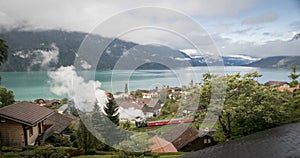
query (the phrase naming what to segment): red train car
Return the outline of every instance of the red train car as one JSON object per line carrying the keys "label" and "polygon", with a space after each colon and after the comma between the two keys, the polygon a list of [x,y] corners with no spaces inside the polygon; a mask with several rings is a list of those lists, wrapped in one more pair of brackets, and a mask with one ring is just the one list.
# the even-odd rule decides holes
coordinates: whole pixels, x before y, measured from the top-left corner
{"label": "red train car", "polygon": [[152,121],[147,123],[147,127],[159,126],[166,125],[169,123],[169,120],[163,120],[159,121]]}
{"label": "red train car", "polygon": [[152,121],[147,123],[147,127],[160,126],[174,124],[187,123],[191,123],[195,121],[194,118],[190,118],[184,119],[181,118],[179,119],[163,120],[156,121]]}

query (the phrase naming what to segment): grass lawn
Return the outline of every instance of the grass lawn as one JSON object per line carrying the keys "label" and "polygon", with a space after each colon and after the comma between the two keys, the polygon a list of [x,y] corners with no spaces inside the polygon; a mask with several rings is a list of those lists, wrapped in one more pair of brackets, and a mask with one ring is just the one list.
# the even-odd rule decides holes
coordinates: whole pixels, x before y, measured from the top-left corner
{"label": "grass lawn", "polygon": [[[179,156],[181,156],[189,153],[185,152],[178,152],[176,153],[162,153],[160,154],[160,158],[175,158]],[[112,155],[82,155],[81,156],[77,156],[74,158],[111,158]],[[147,156],[144,158],[151,158],[151,156]]]}

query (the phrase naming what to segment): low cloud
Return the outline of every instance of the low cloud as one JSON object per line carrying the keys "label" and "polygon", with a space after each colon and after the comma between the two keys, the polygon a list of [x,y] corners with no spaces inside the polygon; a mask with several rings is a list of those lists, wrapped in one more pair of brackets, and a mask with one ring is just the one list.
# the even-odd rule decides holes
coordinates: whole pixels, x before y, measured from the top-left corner
{"label": "low cloud", "polygon": [[38,66],[40,68],[37,70],[53,70],[55,66],[58,62],[59,48],[53,43],[48,50],[36,49],[38,50],[28,51],[17,51],[13,53],[13,57],[14,56],[24,59],[22,60],[30,60],[30,64],[27,68],[28,72],[29,71],[34,67]]}
{"label": "low cloud", "polygon": [[86,70],[87,70],[92,68],[92,64],[91,66],[87,61],[83,60],[81,60],[80,63],[82,68]]}
{"label": "low cloud", "polygon": [[277,20],[278,19],[278,15],[275,13],[268,13],[255,17],[251,17],[247,18],[242,21],[242,24],[249,25],[253,25],[265,23],[273,22]]}

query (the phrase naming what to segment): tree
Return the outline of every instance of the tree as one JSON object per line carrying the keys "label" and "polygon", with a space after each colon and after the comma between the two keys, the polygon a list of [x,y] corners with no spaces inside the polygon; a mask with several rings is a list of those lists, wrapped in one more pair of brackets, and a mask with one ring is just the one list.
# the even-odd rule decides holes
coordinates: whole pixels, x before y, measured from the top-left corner
{"label": "tree", "polygon": [[128,85],[129,84],[125,83],[125,93],[128,94]]}
{"label": "tree", "polygon": [[14,98],[14,94],[13,91],[9,90],[8,90],[4,87],[0,87],[0,108],[5,106],[13,104],[15,102]]}
{"label": "tree", "polygon": [[[0,39],[0,66],[5,62],[7,61],[8,55],[8,46],[6,45],[4,40]],[[1,81],[1,75],[0,77],[0,83]]]}
{"label": "tree", "polygon": [[62,98],[60,102],[61,104],[61,105],[69,103],[68,102],[68,98]]}
{"label": "tree", "polygon": [[119,124],[119,111],[118,113],[119,107],[117,105],[115,100],[112,94],[110,92],[107,97],[108,100],[105,107],[104,108],[105,113],[106,115],[109,119],[111,121],[116,125],[118,126]]}
{"label": "tree", "polygon": [[95,138],[89,131],[86,127],[80,119],[80,121],[79,126],[77,132],[77,139],[78,147],[81,149],[83,149],[85,154],[88,154],[90,150],[91,151],[94,147],[95,148],[97,138],[96,140]]}
{"label": "tree", "polygon": [[5,62],[7,61],[8,55],[8,46],[6,45],[4,40],[0,39],[0,66]]}
{"label": "tree", "polygon": [[291,88],[292,87],[296,87],[299,83],[297,80],[297,79],[300,75],[300,74],[299,74],[295,71],[297,71],[297,66],[295,65],[293,66],[292,67],[292,71],[290,75],[288,76],[292,81],[290,83]]}
{"label": "tree", "polygon": [[217,108],[221,107],[212,107],[212,112],[216,108],[215,113],[218,117],[217,127],[219,127],[214,136],[217,141],[225,141],[233,139],[244,136],[273,127],[285,122],[285,120],[288,120],[289,114],[286,113],[286,107],[284,104],[286,100],[282,99],[277,91],[273,91],[259,84],[255,79],[261,76],[261,75],[255,72],[253,73],[249,73],[242,76],[238,74],[214,77],[209,74],[204,76],[204,83],[200,90],[200,96],[204,98],[200,98],[200,104],[204,108],[211,104],[210,95],[206,95],[211,93],[212,85],[213,80],[221,80],[226,81],[226,92],[224,105],[221,110]]}
{"label": "tree", "polygon": [[[105,115],[100,109],[96,102],[94,106],[93,112],[91,116],[91,124],[93,125],[92,129],[95,136],[104,143],[111,146],[115,145],[127,138],[127,133],[123,131],[122,130],[122,129],[118,127],[119,121],[119,117],[118,119],[119,114],[116,115],[117,110],[111,110],[115,108],[110,108],[116,106],[112,94],[108,94],[109,99],[107,104],[104,110],[106,113]],[[108,146],[105,147],[108,148]]]}

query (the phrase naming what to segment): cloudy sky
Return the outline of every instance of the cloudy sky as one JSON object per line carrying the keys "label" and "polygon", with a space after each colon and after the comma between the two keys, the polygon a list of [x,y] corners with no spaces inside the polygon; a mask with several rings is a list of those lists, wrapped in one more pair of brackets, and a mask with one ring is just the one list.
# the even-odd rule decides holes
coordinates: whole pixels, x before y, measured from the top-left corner
{"label": "cloudy sky", "polygon": [[[190,19],[194,20],[203,31],[196,33],[201,34],[206,33],[205,37],[209,37],[213,40],[215,45],[222,55],[237,54],[246,54],[256,56],[295,55],[299,55],[300,45],[300,40],[294,41],[290,41],[295,34],[300,33],[300,0],[190,0],[162,0],[158,1],[148,0],[112,0],[108,1],[100,0],[67,0],[63,1],[53,0],[28,0],[24,1],[20,0],[0,0],[0,26],[1,30],[7,29],[20,28],[29,30],[40,29],[59,29],[88,32],[93,32],[105,22],[121,14],[121,16],[109,27],[117,29],[119,27],[118,23],[128,23],[128,33],[119,37],[121,38],[144,44],[154,43],[159,44],[164,44],[179,49],[191,49],[191,46],[182,42],[164,29],[158,30],[146,28],[130,32],[131,24],[145,24],[145,26],[168,26],[184,35],[192,34],[195,29],[190,22]],[[131,14],[129,10],[140,7],[151,7],[168,8],[166,13],[160,9],[153,9],[153,12],[145,11]],[[111,32],[102,32],[103,37],[113,35]],[[180,18],[179,14],[185,15],[188,20]],[[203,41],[208,40],[204,37]]]}

